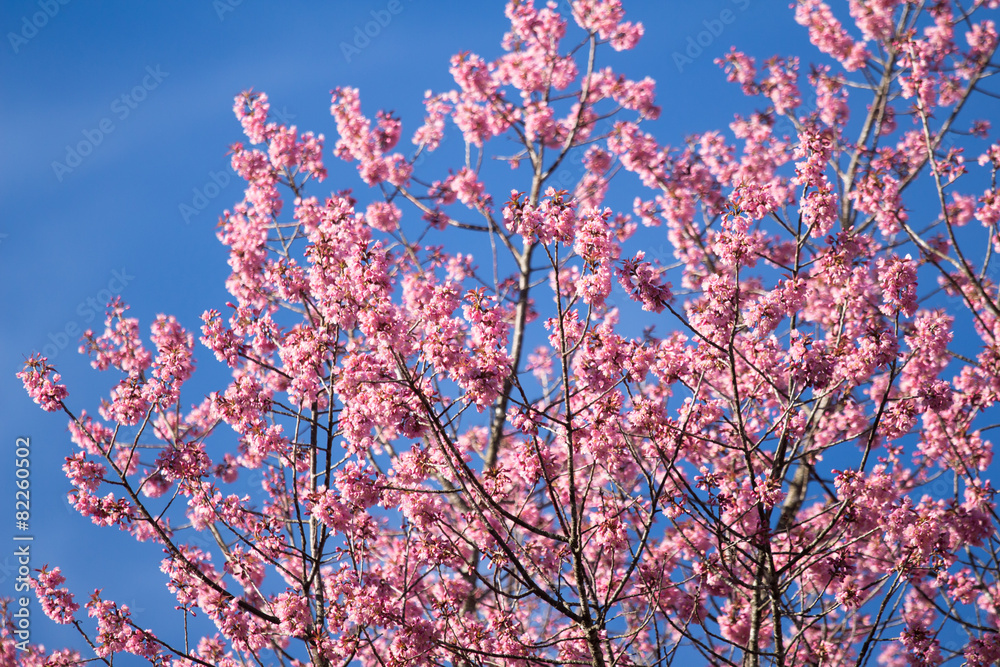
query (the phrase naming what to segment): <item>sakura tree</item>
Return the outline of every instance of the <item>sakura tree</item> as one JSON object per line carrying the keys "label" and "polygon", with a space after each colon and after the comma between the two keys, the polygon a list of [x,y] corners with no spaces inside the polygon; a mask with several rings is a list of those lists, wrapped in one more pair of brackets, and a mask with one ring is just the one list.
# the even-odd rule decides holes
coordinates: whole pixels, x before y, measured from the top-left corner
{"label": "sakura tree", "polygon": [[[717,62],[759,109],[722,129],[661,143],[644,129],[659,115],[652,79],[631,80],[614,71],[615,52],[633,48],[644,34],[615,0],[578,0],[565,8],[517,0],[506,5],[510,25],[497,60],[463,52],[451,60],[455,90],[428,93],[412,151],[401,148],[402,122],[391,113],[365,114],[358,89],[333,90],[334,157],[356,163],[363,188],[324,192],[324,137],[273,121],[263,92],[243,92],[233,106],[248,142],[232,146],[232,166],[246,182],[245,198],[222,216],[218,238],[230,249],[232,303],[205,313],[198,333],[165,315],[142,327],[119,300],[109,304],[105,330],[87,332],[81,348],[115,385],[98,406],[73,399],[46,358],[33,356],[20,376],[30,396],[46,410],[68,415],[72,442],[65,464],[73,507],[100,526],[117,528],[164,551],[160,577],[177,599],[176,623],[151,629],[125,606],[94,593],[82,608],[56,566],[39,571],[32,584],[45,614],[82,632],[94,652],[18,650],[9,622],[2,635],[5,664],[64,665],[130,653],[163,665],[664,665],[695,660],[715,665],[992,664],[1000,659],[1000,525],[989,475],[1000,385],[1000,302],[994,253],[1000,252],[999,147],[989,121],[970,115],[996,106],[997,1],[801,0],[791,8],[819,53],[756,60],[735,48]],[[232,383],[203,398],[182,390],[194,371],[195,337],[232,371]],[[458,141],[440,146],[449,131],[464,141],[464,160],[440,174],[420,158],[439,149],[461,161]],[[631,212],[605,205],[611,185],[636,197]],[[581,166],[573,188],[556,188],[554,175],[567,163]],[[644,333],[626,325],[642,312]],[[195,616],[216,628],[194,632]]]}

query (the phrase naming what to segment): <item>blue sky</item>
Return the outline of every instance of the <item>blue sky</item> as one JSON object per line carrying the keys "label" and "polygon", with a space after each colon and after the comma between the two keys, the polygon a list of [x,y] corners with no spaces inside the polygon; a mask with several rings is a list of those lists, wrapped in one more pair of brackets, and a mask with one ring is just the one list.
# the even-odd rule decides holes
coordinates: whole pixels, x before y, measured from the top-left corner
{"label": "blue sky", "polygon": [[[241,199],[241,188],[226,159],[228,145],[243,138],[232,112],[233,97],[245,88],[268,92],[273,109],[303,130],[326,134],[329,178],[313,195],[352,187],[363,201],[365,187],[351,166],[332,158],[336,127],[329,113],[330,89],[347,85],[360,87],[364,110],[393,109],[402,119],[406,141],[421,121],[423,92],[451,89],[448,59],[467,49],[492,59],[506,28],[502,2],[399,0],[399,9],[366,45],[357,36],[374,17],[386,17],[387,0],[264,3],[259,0],[150,3],[69,0],[6,0],[0,7],[0,130],[4,155],[0,167],[0,270],[3,320],[0,341],[0,470],[11,470],[15,438],[31,437],[33,567],[60,564],[81,604],[95,587],[134,608],[138,623],[156,629],[172,603],[158,570],[159,550],[113,531],[97,529],[64,506],[68,483],[59,468],[72,449],[62,416],[43,413],[28,399],[15,375],[30,352],[46,350],[70,387],[70,404],[91,412],[117,379],[94,372],[76,350],[80,330],[102,323],[92,307],[117,292],[129,303],[145,334],[156,313],[170,313],[196,332],[203,310],[225,304],[226,253],[215,237],[215,224],[222,211]],[[805,31],[795,24],[784,0],[649,0],[625,3],[630,18],[646,23],[646,35],[634,53],[616,54],[607,49],[604,62],[634,78],[654,77],[664,115],[652,126],[660,141],[679,146],[686,134],[725,127],[735,114],[754,108],[711,62],[735,44],[757,57],[805,51]],[[13,521],[0,520],[0,596],[14,595],[12,552]],[[81,642],[70,630],[53,625],[36,608],[31,639],[52,647]],[[223,388],[227,376],[199,344],[195,354],[206,368],[204,392]],[[12,473],[0,474],[0,513],[13,513]],[[461,146],[458,140],[440,152],[441,174],[459,161]],[[609,202],[628,213],[634,190]]]}

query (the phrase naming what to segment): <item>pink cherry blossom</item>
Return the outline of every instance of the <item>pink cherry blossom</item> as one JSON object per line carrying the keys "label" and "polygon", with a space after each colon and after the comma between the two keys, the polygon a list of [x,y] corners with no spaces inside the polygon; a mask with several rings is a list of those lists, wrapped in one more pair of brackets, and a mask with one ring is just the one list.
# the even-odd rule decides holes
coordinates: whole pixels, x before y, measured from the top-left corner
{"label": "pink cherry blossom", "polygon": [[[232,300],[202,314],[199,357],[188,322],[161,314],[142,324],[119,298],[110,302],[102,328],[85,332],[81,347],[95,370],[111,372],[103,398],[70,395],[48,358],[32,355],[19,375],[31,400],[69,420],[63,463],[69,505],[96,525],[162,550],[159,575],[176,602],[176,625],[144,630],[142,613],[94,592],[83,618],[58,568],[43,568],[31,583],[45,615],[84,634],[87,655],[19,646],[11,607],[0,602],[0,663],[36,667],[133,656],[160,665],[636,665],[699,662],[722,665],[993,664],[1000,655],[1000,538],[992,473],[1000,382],[1000,319],[995,253],[1000,251],[1000,148],[987,110],[997,45],[997,2],[795,1],[787,14],[812,47],[798,54],[775,54],[733,32],[717,78],[749,98],[725,126],[673,135],[653,81],[617,52],[636,48],[647,31],[618,0],[510,1],[499,47],[452,56],[445,89],[427,91],[417,120],[362,105],[362,90],[342,85],[332,91],[333,155],[356,169],[362,188],[324,191],[325,136],[277,122],[263,92],[240,93],[232,107],[247,139],[232,146],[231,164],[246,186],[219,223]],[[412,126],[413,155],[400,148],[404,120]]]}

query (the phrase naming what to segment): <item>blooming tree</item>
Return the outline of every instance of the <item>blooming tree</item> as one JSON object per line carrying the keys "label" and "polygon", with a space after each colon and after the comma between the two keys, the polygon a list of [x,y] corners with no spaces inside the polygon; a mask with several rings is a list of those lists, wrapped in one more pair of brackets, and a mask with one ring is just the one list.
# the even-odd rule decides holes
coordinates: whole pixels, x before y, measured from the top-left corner
{"label": "blooming tree", "polygon": [[[717,665],[991,664],[1000,659],[1000,533],[989,473],[1000,383],[1000,309],[993,253],[1000,252],[999,148],[988,121],[967,117],[997,72],[996,1],[800,0],[792,9],[819,52],[805,74],[797,57],[775,56],[761,63],[735,48],[717,62],[759,110],[669,147],[643,129],[659,115],[652,79],[631,80],[604,65],[644,35],[615,0],[576,0],[568,11],[511,0],[500,58],[461,53],[450,61],[456,89],[428,94],[410,158],[398,147],[403,125],[391,112],[365,116],[357,89],[334,90],[335,157],[357,164],[364,193],[313,194],[325,178],[323,137],[272,121],[264,93],[243,93],[233,107],[249,142],[232,146],[232,166],[246,182],[245,196],[220,222],[219,239],[229,248],[231,304],[205,313],[199,334],[166,315],[153,321],[148,343],[120,300],[110,303],[104,331],[86,332],[81,350],[117,382],[93,414],[75,404],[46,358],[33,356],[20,376],[30,396],[46,410],[66,413],[74,448],[66,458],[70,502],[84,517],[163,548],[162,578],[177,600],[177,623],[149,630],[129,608],[94,593],[82,609],[56,566],[38,571],[32,585],[47,616],[80,629],[100,662],[128,652],[162,665],[667,665],[679,656]],[[232,382],[200,401],[181,390],[194,371],[195,337],[232,370]],[[437,150],[453,123],[465,141],[464,161],[447,173],[424,174],[420,154]],[[16,657],[21,665],[75,664],[87,656],[33,646]],[[632,212],[604,205],[611,183],[637,193]],[[579,163],[581,176],[570,190],[552,186],[558,169]],[[498,192],[486,182],[500,164],[517,188]],[[0,633],[6,665],[16,659],[10,623]],[[195,613],[217,627],[205,637],[188,629]],[[622,323],[639,311],[650,326],[639,336]],[[659,258],[645,252],[652,237],[669,244]]]}

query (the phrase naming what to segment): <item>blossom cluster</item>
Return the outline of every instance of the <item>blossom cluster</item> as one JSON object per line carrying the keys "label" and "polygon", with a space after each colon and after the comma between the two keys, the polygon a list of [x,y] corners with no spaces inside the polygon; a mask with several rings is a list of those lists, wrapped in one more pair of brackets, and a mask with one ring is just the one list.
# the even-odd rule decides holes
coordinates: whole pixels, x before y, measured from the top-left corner
{"label": "blossom cluster", "polygon": [[[967,119],[995,66],[997,0],[968,3],[798,0],[790,13],[817,51],[812,56],[754,56],[735,47],[718,60],[721,75],[753,102],[725,128],[697,133],[672,146],[655,137],[656,83],[619,74],[602,56],[638,47],[645,32],[617,0],[510,1],[499,57],[460,52],[448,63],[454,89],[427,93],[412,157],[400,148],[404,120],[387,111],[366,111],[359,88],[333,89],[334,158],[353,164],[365,189],[312,194],[326,177],[324,138],[274,120],[264,92],[237,95],[233,108],[246,140],[232,147],[232,166],[246,183],[243,198],[220,217],[218,239],[228,250],[230,303],[203,313],[199,340],[229,379],[210,393],[195,390],[195,335],[173,316],[154,317],[147,336],[121,299],[109,303],[103,331],[86,331],[80,350],[114,380],[95,410],[75,410],[60,376],[44,357],[32,355],[19,375],[30,398],[45,410],[67,414],[73,451],[64,457],[70,505],[100,527],[114,526],[163,551],[161,569],[179,612],[215,627],[178,645],[140,625],[139,613],[94,592],[84,620],[58,568],[42,569],[31,583],[47,617],[83,631],[99,660],[129,653],[161,665],[212,665],[663,664],[698,651],[708,663],[937,665],[957,659],[984,666],[1000,657],[1000,576],[992,443],[1000,384],[1000,305],[993,253],[1000,251],[999,147],[989,120]],[[20,664],[71,664],[75,654],[33,647]],[[12,625],[7,617],[0,631],[0,662],[13,655]],[[449,171],[420,160],[427,151],[460,160]]]}

